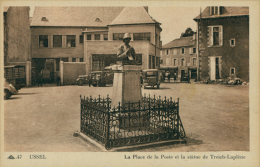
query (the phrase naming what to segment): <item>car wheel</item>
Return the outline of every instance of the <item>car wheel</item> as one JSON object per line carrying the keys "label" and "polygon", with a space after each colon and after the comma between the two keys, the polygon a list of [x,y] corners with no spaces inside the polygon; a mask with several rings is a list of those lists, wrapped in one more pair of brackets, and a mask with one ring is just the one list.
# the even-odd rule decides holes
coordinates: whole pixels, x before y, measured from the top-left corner
{"label": "car wheel", "polygon": [[79,80],[78,82],[78,86],[83,86],[84,83],[83,80]]}
{"label": "car wheel", "polygon": [[4,92],[4,98],[5,100],[10,98],[11,96],[11,95],[10,91],[5,89]]}

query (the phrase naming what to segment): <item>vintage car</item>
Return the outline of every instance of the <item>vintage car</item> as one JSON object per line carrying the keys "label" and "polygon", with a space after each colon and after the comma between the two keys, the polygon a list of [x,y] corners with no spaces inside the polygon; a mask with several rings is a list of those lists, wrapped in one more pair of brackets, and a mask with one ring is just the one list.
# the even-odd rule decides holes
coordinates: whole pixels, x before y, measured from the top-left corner
{"label": "vintage car", "polygon": [[147,86],[154,87],[156,86],[158,90],[160,85],[159,70],[157,69],[145,69],[147,70],[143,70],[142,73],[142,81],[143,79],[142,83],[145,89]]}
{"label": "vintage car", "polygon": [[91,75],[91,85],[95,86],[94,87],[98,86],[99,87],[106,86],[106,77],[105,79],[106,73],[103,71],[94,71],[90,73]]}
{"label": "vintage car", "polygon": [[18,93],[18,89],[17,91],[16,89],[13,85],[8,82],[6,78],[4,80],[4,98],[5,100],[10,98],[11,96]]}
{"label": "vintage car", "polygon": [[9,66],[4,66],[4,99],[8,99],[9,98],[13,95],[18,93],[18,92],[22,87],[26,86],[26,81],[25,66],[19,65],[11,65]]}
{"label": "vintage car", "polygon": [[90,79],[90,75],[81,75],[77,78],[76,82],[77,80],[77,85],[79,86],[83,86],[84,84],[88,84]]}

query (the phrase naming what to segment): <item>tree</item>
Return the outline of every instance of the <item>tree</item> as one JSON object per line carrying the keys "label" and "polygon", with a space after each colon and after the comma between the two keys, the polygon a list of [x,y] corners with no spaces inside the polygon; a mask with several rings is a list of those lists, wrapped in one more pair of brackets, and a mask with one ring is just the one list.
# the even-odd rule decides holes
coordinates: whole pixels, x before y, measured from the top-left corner
{"label": "tree", "polygon": [[193,36],[194,32],[190,27],[186,29],[184,33],[181,34],[181,37],[184,37]]}

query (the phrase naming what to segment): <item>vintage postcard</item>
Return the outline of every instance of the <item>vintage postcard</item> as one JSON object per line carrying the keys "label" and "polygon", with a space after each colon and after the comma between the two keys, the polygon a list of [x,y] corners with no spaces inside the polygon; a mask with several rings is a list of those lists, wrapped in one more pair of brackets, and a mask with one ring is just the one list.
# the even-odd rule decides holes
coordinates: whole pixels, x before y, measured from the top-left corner
{"label": "vintage postcard", "polygon": [[223,2],[185,1],[53,1],[1,1],[2,24],[1,83],[1,167],[20,166],[168,166],[259,166],[259,12],[259,3],[255,1],[229,1]]}

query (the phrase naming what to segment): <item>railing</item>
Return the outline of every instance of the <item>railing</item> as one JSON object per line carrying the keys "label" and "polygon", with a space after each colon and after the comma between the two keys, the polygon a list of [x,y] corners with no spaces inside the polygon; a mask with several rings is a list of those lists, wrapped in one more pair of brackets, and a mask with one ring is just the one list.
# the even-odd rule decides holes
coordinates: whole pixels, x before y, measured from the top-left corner
{"label": "railing", "polygon": [[97,141],[105,146],[106,149],[113,147],[129,146],[134,145],[176,139],[183,138],[186,136],[179,114],[179,98],[176,102],[171,99],[154,98],[156,97],[151,98],[149,94],[149,97],[143,96],[142,102],[134,103],[127,103],[122,106],[119,102],[118,107],[111,108],[111,100],[107,95],[107,98],[100,98],[100,97],[93,99],[90,95],[90,98],[81,98],[81,132]]}

